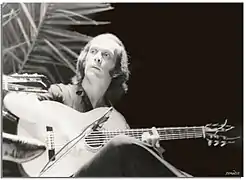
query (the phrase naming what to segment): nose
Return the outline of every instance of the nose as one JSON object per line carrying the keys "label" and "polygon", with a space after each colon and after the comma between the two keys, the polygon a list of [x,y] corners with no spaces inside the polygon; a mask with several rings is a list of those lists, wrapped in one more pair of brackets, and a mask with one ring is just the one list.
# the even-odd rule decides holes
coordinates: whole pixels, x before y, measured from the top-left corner
{"label": "nose", "polygon": [[99,64],[103,63],[102,62],[102,57],[100,53],[98,53],[97,56],[94,57],[94,61]]}

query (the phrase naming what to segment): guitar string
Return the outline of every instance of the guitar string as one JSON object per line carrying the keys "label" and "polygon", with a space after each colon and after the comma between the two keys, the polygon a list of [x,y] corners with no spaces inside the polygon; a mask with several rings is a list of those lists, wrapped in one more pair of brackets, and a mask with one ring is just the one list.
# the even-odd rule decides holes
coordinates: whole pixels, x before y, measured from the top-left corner
{"label": "guitar string", "polygon": [[[103,140],[102,138],[100,142],[100,140],[98,141],[93,141],[95,140],[90,141],[86,141],[87,144],[90,145],[96,145],[98,142],[99,144],[103,142],[101,141],[107,141],[107,142],[111,140],[113,138],[104,138]],[[165,139],[168,140],[177,139],[181,139],[183,138],[181,138],[178,136],[176,137]],[[194,136],[189,136],[190,137],[183,137],[184,140],[185,139],[188,138],[186,139],[190,138],[194,138]],[[199,135],[201,136],[195,136],[196,137],[202,137],[202,134]],[[140,139],[140,137],[137,138]],[[164,138],[163,140],[165,140]]]}
{"label": "guitar string", "polygon": [[[119,132],[115,132],[113,133],[92,133],[87,136],[88,137],[92,136],[96,138],[96,137],[98,138],[108,136],[113,136],[122,134],[125,135],[123,134],[128,135],[136,135],[136,136],[144,134],[142,132],[138,133],[140,132],[134,133],[129,133]],[[200,131],[198,131],[194,133],[193,132],[181,133],[174,133],[170,134],[164,133],[158,133],[160,137],[161,136],[185,136],[193,134],[195,135],[198,134],[204,134]]]}
{"label": "guitar string", "polygon": [[[204,126],[200,126],[202,127],[189,127],[185,128],[181,127],[175,128],[157,128],[158,134],[159,132],[163,132],[166,133],[164,132],[170,133],[169,131],[174,131],[172,132],[171,133],[175,132],[176,130],[176,133],[184,133],[185,130],[185,132],[194,131],[198,131],[202,130]],[[92,133],[107,133],[122,132],[120,131],[127,132],[138,132],[136,133],[140,132],[141,133],[150,131],[152,130],[147,128],[145,129],[133,129],[121,130],[117,131],[119,130],[115,130],[109,131],[111,130],[103,131],[105,130],[101,131],[96,131]]]}
{"label": "guitar string", "polygon": [[[135,137],[137,136],[142,137],[142,136],[140,133],[139,135],[133,134],[111,134],[113,135],[102,136],[104,135],[100,136],[95,136],[91,135],[90,137],[86,137],[86,140],[93,139],[98,139],[96,138],[100,139],[108,137],[108,138],[117,136],[118,135],[127,135]],[[167,135],[169,136],[163,135],[159,135],[160,138],[169,139],[167,138],[176,137],[184,137],[184,138],[188,136],[199,136],[204,134],[200,133],[200,134],[196,133],[198,134],[194,134],[180,135]]]}
{"label": "guitar string", "polygon": [[[111,139],[109,139],[109,140],[101,142],[90,143],[86,143],[87,145],[92,146],[99,146],[107,144]],[[59,148],[58,149],[64,146],[62,145],[58,146],[55,146],[55,148]],[[191,138],[193,138],[192,136]],[[174,138],[173,140],[175,140]],[[170,140],[171,140],[171,139],[170,138]]]}
{"label": "guitar string", "polygon": [[[159,135],[162,140],[175,139],[177,139],[194,138],[203,136],[202,129],[202,127],[186,127],[181,129],[180,127],[175,127],[178,131],[179,132],[167,134],[168,131],[172,131],[175,130],[171,127],[172,128],[157,128]],[[96,138],[100,139],[99,141],[105,140],[109,140],[113,138],[115,136],[121,134],[123,134],[131,136],[139,136],[138,139],[142,139],[140,138],[143,132],[146,132],[152,129],[129,129],[127,130],[122,130],[104,131],[106,130],[100,131],[94,131],[86,137],[85,136],[86,142],[95,141]],[[56,145],[58,144],[54,145],[56,147],[63,146],[61,145]]]}
{"label": "guitar string", "polygon": [[[120,134],[122,133],[127,134],[141,134],[145,132],[148,132],[148,129],[143,130],[135,129],[136,130],[132,129],[130,130],[126,130],[116,131],[118,130],[110,131],[96,131],[91,133],[92,136],[92,134],[95,135],[103,135]],[[177,131],[175,130],[170,130],[172,129],[168,130],[164,129],[165,130],[158,130],[158,133],[161,134],[170,135],[175,134],[175,135],[191,133],[202,133],[202,128],[198,127],[200,128],[194,129],[196,130],[190,129],[188,130],[184,129],[184,130],[181,129]],[[192,131],[194,132],[191,132]]]}
{"label": "guitar string", "polygon": [[[173,135],[175,136],[170,136],[169,138],[162,138],[164,137],[166,136],[161,137],[163,136],[160,137],[164,140],[180,139],[188,139],[198,137],[196,138],[203,137],[203,134],[191,134],[193,135],[185,136],[180,137],[179,135],[177,136]],[[111,140],[114,137],[108,137],[106,138],[101,138],[100,140],[98,139],[96,140],[92,138],[90,139],[87,138],[85,142],[90,145],[97,145],[98,142],[100,146],[100,143],[102,143],[102,141],[107,141],[107,142]],[[57,145],[56,143],[55,147],[61,147],[64,145]],[[142,137],[140,136],[138,137],[136,138],[139,139]],[[97,144],[92,144],[91,142],[95,143]],[[135,138],[137,137],[133,136],[131,137],[135,137]]]}
{"label": "guitar string", "polygon": [[[135,136],[142,136],[142,132],[132,133],[117,132],[111,133],[95,133],[93,132],[86,137],[84,138],[88,141],[89,140],[95,141],[96,138],[100,139],[107,138],[111,138],[117,135],[123,134],[124,135],[129,135],[134,137]],[[199,137],[203,135],[204,134],[200,131],[194,133],[193,132],[181,133],[174,133],[170,134],[162,133],[159,134],[159,137],[165,139],[178,138],[195,137]]]}
{"label": "guitar string", "polygon": [[[159,137],[163,139],[161,140],[167,140],[171,139],[170,140],[174,138],[176,139],[181,138],[189,138],[198,137],[202,137],[203,134],[193,134],[195,135],[183,136],[172,136],[168,137],[164,136],[161,136]],[[114,137],[116,136],[111,136],[113,137],[96,138],[94,138],[90,137],[92,138],[88,138],[84,141],[89,142],[100,142],[104,140],[110,140]],[[138,139],[141,139],[141,136],[135,137],[137,136],[132,136],[130,137],[134,137]]]}
{"label": "guitar string", "polygon": [[[116,134],[107,135],[103,135],[99,136],[101,135],[98,136],[90,135],[86,137],[87,141],[89,139],[93,139],[94,137],[94,139],[98,138],[113,137],[119,135],[127,135],[138,136],[142,137],[142,134],[120,134],[114,133]],[[201,133],[190,133],[188,134],[182,134],[184,135],[179,134],[165,135],[159,135],[160,138],[164,138],[167,137],[165,138],[174,137],[182,137],[193,136],[204,135]]]}
{"label": "guitar string", "polygon": [[[130,134],[124,133],[113,133],[109,134],[90,134],[85,138],[88,139],[91,137],[96,138],[106,137],[110,137],[113,136],[113,137],[117,135],[129,135],[138,136],[142,136],[142,133],[128,133]],[[180,133],[174,134],[176,133],[170,134],[159,134],[160,137],[173,137],[171,136],[178,137],[183,137],[190,136],[203,135],[203,133],[201,132],[197,132],[199,133]]]}
{"label": "guitar string", "polygon": [[[133,131],[124,131],[116,132],[118,131],[107,132],[109,131],[93,132],[89,135],[91,136],[98,137],[104,136],[108,136],[121,134],[130,135],[137,135],[141,134],[141,136],[143,132],[149,132],[147,131],[140,131],[142,132],[135,130],[131,130]],[[159,131],[158,134],[160,135],[171,136],[175,135],[180,136],[184,135],[184,136],[188,134],[198,134],[203,133],[202,130],[203,129],[197,129],[196,131],[192,132],[187,131],[183,132],[185,131],[173,132],[172,133],[165,131]]]}

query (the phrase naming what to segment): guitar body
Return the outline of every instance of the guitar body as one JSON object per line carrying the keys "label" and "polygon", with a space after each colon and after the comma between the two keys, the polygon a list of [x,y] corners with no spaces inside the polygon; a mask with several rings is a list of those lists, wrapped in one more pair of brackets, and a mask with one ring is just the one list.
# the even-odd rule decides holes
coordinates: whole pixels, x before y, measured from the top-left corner
{"label": "guitar body", "polygon": [[[42,169],[49,160],[50,149],[52,149],[53,153],[57,153],[62,147],[74,137],[78,135],[89,125],[101,117],[106,113],[109,108],[104,107],[98,108],[86,113],[81,113],[71,108],[59,103],[52,101],[41,101],[43,107],[39,114],[36,114],[36,118],[35,121],[26,119],[27,120],[20,120],[18,125],[17,134],[23,136],[37,139],[42,142],[47,144],[47,150],[40,156],[31,161],[21,164],[22,168],[27,175],[33,177],[37,177]],[[68,177],[72,175],[79,170],[82,166],[93,158],[96,153],[100,150],[102,146],[92,146],[86,143],[85,139],[82,139],[67,155],[62,158],[43,174],[41,176],[48,177]],[[104,123],[103,128],[109,130],[122,129],[126,129],[126,124],[121,115],[117,111],[113,110],[111,114],[109,119]],[[53,135],[52,146],[47,142],[47,137],[50,137],[50,133],[54,134]]]}

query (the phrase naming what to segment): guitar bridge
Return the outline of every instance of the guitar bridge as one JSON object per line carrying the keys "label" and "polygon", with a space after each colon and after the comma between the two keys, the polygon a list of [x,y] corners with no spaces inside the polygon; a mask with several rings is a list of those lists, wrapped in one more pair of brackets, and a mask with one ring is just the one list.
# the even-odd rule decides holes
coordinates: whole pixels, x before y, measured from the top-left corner
{"label": "guitar bridge", "polygon": [[54,138],[54,136],[53,127],[47,126],[46,125],[47,136],[47,140],[46,138],[47,142],[48,152],[49,160],[53,159],[52,160],[53,162],[55,159],[55,157],[53,157],[55,154]]}

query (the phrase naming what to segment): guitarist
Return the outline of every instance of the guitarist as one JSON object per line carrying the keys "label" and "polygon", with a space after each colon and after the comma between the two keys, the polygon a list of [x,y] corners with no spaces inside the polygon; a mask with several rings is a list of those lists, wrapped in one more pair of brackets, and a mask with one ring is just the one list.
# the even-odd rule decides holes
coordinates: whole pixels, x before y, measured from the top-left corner
{"label": "guitarist", "polygon": [[[58,84],[51,85],[49,92],[45,94],[29,95],[21,93],[8,93],[4,99],[4,103],[7,109],[19,117],[24,119],[22,109],[28,110],[34,113],[35,103],[44,100],[52,100],[60,102],[80,112],[86,112],[98,107],[111,106],[120,99],[123,94],[127,92],[127,85],[126,83],[129,78],[128,59],[127,53],[123,44],[115,35],[107,33],[94,37],[84,48],[81,52],[78,59],[76,76],[72,79],[73,83],[68,85]],[[142,142],[130,137],[123,135],[116,136],[96,154],[96,156],[78,171],[73,175],[76,177],[85,177],[89,176],[100,177],[119,177],[123,176],[150,177],[161,177],[174,176],[183,177],[187,175],[178,170],[161,157],[162,149],[159,143],[159,136],[156,129],[152,127],[152,132],[142,134]],[[123,123],[125,129],[130,128],[122,115],[118,111],[119,119],[122,125]],[[64,132],[72,133],[72,129],[68,129]]]}

